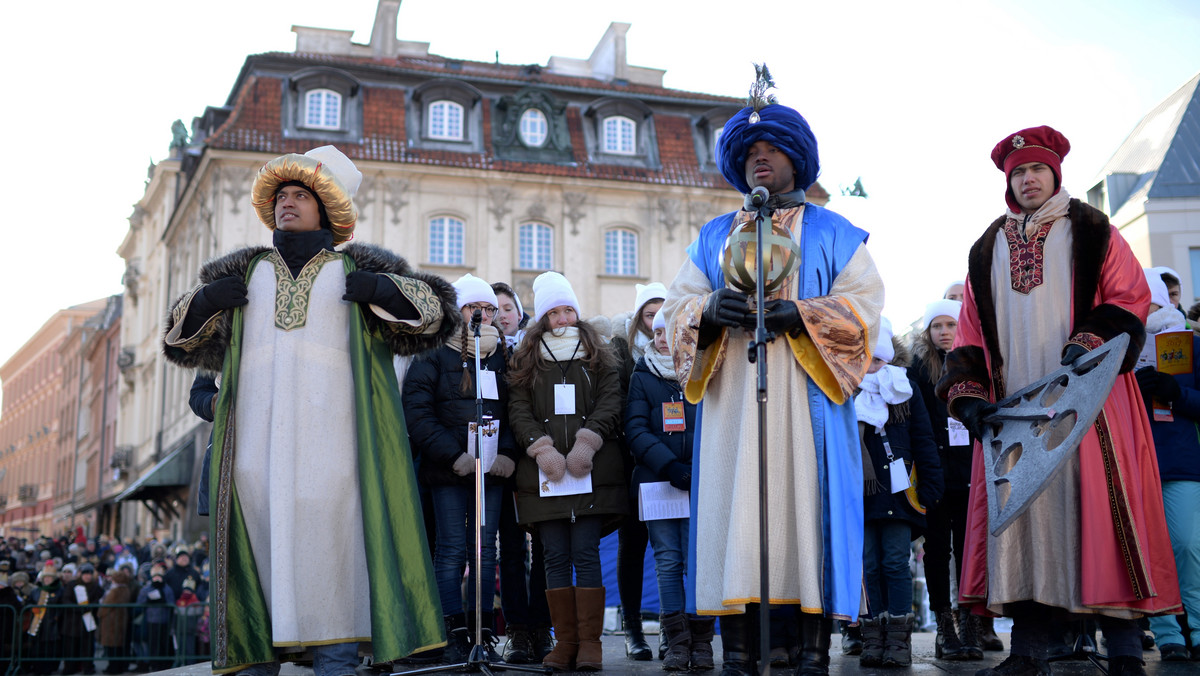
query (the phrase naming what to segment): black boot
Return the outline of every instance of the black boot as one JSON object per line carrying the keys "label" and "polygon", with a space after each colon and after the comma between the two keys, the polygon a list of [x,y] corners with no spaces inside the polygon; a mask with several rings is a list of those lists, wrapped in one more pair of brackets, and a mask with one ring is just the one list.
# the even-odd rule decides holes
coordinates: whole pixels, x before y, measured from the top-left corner
{"label": "black boot", "polygon": [[[490,663],[500,662],[502,659],[495,649],[499,642],[495,632],[495,618],[493,612],[484,612],[481,621],[482,646],[485,648],[485,659]],[[474,625],[469,628],[472,635],[472,641],[475,641],[474,629]]]}
{"label": "black boot", "polygon": [[889,616],[884,627],[884,644],[883,667],[909,667],[912,663],[912,652],[911,639],[915,618],[913,612],[900,616]]}
{"label": "black boot", "polygon": [[985,651],[1004,651],[1004,646],[1001,640],[994,631],[994,619],[990,617],[979,616],[979,637],[980,647]]}
{"label": "black boot", "polygon": [[935,615],[937,627],[937,635],[935,641],[935,658],[956,661],[967,660],[968,656],[964,651],[964,647],[955,627],[953,610],[947,607],[937,611]]}
{"label": "black boot", "polygon": [[708,671],[714,669],[714,664],[712,643],[714,635],[715,618],[711,616],[691,616],[688,621],[691,638],[689,661],[691,671]]}
{"label": "black boot", "polygon": [[448,642],[442,656],[442,662],[446,664],[454,664],[465,663],[469,661],[472,645],[469,631],[466,625],[465,613],[459,613],[452,615],[444,616],[446,634]]}
{"label": "black boot", "polygon": [[886,612],[875,618],[860,617],[860,629],[863,641],[863,648],[859,658],[859,666],[872,667],[882,666],[882,661],[884,645],[883,630],[883,622],[886,617]]}
{"label": "black boot", "polygon": [[689,666],[691,640],[691,636],[687,618],[681,611],[662,615],[660,622],[662,630],[666,637],[668,648],[662,664],[663,671],[687,671]]}
{"label": "black boot", "polygon": [[1115,656],[1110,658],[1109,663],[1109,676],[1146,676],[1147,672],[1145,671],[1143,661],[1135,657],[1129,656]]}
{"label": "black boot", "polygon": [[801,613],[798,620],[800,632],[800,651],[795,676],[826,676],[829,672],[832,620],[826,616],[806,613]]}
{"label": "black boot", "polygon": [[800,630],[798,620],[798,610],[791,606],[785,606],[771,611],[770,636],[770,666],[774,668],[782,668],[796,665],[800,650]]}
{"label": "black boot", "polygon": [[963,659],[970,660],[983,660],[983,655],[980,640],[981,616],[973,614],[968,609],[961,608],[957,610]]}
{"label": "black boot", "polygon": [[749,606],[746,613],[721,616],[720,620],[723,654],[723,662],[720,676],[756,676],[758,672],[754,654],[755,641],[751,613]]}
{"label": "black boot", "polygon": [[1029,656],[1011,654],[1005,660],[995,667],[977,670],[974,676],[1049,676],[1050,672],[1049,662],[1043,659],[1034,658]]}
{"label": "black boot", "polygon": [[637,661],[648,661],[652,659],[653,654],[645,636],[641,618],[640,614],[623,614],[625,638],[625,650],[628,657]]}
{"label": "black boot", "polygon": [[507,639],[502,653],[503,661],[510,664],[524,665],[533,661],[534,651],[531,632],[526,625],[516,624],[508,624],[506,628]]}
{"label": "black boot", "polygon": [[842,651],[843,655],[852,656],[856,656],[861,654],[863,650],[863,640],[860,626],[856,624],[854,625],[844,621],[839,621],[842,638]]}

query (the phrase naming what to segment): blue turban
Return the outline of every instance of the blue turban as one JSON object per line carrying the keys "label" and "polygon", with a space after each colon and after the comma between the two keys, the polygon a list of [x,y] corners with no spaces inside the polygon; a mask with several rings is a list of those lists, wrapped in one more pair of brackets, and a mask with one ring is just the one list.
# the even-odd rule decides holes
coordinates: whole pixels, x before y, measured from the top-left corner
{"label": "blue turban", "polygon": [[752,190],[745,180],[745,165],[749,147],[759,140],[767,141],[783,151],[790,158],[796,173],[795,189],[806,189],[816,182],[819,171],[819,163],[816,139],[806,121],[795,109],[779,104],[766,105],[759,110],[760,121],[751,124],[749,118],[754,109],[745,107],[733,116],[725,125],[717,146],[717,160],[723,177],[744,195]]}

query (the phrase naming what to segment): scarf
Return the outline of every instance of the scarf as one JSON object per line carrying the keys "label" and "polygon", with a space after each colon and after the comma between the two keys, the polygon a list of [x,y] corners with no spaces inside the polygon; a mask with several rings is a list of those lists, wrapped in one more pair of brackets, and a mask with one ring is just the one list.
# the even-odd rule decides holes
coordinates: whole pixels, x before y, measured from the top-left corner
{"label": "scarf", "polygon": [[321,250],[333,250],[333,233],[329,230],[323,229],[315,231],[291,232],[275,229],[272,236],[274,246],[279,252],[293,277],[297,276],[306,264]]}
{"label": "scarf", "polygon": [[1033,214],[1028,216],[1008,210],[1006,216],[1008,220],[1023,224],[1024,234],[1026,241],[1034,237],[1043,225],[1052,225],[1067,217],[1070,196],[1064,187],[1049,199]]}
{"label": "scarf", "polygon": [[673,358],[671,354],[662,354],[653,349],[647,349],[644,354],[643,357],[651,371],[661,379],[673,382],[678,382],[678,379]]}
{"label": "scarf", "polygon": [[543,358],[552,361],[565,362],[586,356],[579,337],[579,331],[577,327],[572,326],[543,333],[541,339],[540,353]]}
{"label": "scarf", "polygon": [[889,405],[898,405],[908,401],[912,396],[913,392],[905,370],[897,366],[887,365],[876,372],[867,374],[860,384],[860,390],[854,401],[855,411],[858,419],[864,483],[864,495],[872,495],[880,491],[882,487],[879,482],[865,442],[865,435],[868,424],[880,432],[889,419]]}
{"label": "scarf", "polygon": [[[499,341],[499,329],[489,324],[482,324],[480,332],[480,341],[481,359],[488,359],[495,351]],[[475,355],[475,344],[473,332],[469,330],[466,334],[460,331],[457,335],[453,335],[444,344],[467,357],[473,359]]]}

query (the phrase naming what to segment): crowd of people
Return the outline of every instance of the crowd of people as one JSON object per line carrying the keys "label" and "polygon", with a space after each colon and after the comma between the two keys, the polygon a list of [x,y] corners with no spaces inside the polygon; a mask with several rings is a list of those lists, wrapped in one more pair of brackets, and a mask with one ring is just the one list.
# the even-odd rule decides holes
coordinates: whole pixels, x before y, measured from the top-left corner
{"label": "crowd of people", "polygon": [[208,538],[204,536],[194,543],[130,539],[104,536],[88,537],[79,529],[74,534],[57,537],[41,536],[31,541],[16,536],[0,540],[0,667],[7,668],[19,654],[24,673],[51,674],[96,674],[99,661],[105,674],[156,671],[172,667],[178,657],[188,663],[205,660],[208,653],[208,615],[206,602],[209,588]]}
{"label": "crowd of people", "polygon": [[[351,242],[360,171],[333,146],[273,159],[256,176],[251,195],[273,246],[246,247],[204,265],[197,285],[172,304],[162,349],[172,362],[214,374],[198,412],[214,424],[206,492],[212,517],[212,652],[215,671],[274,676],[284,660],[312,659],[316,676],[350,676],[362,651],[379,662],[468,661],[476,656],[565,670],[601,670],[605,602],[600,539],[618,532],[617,579],[628,659],[654,659],[642,625],[641,584],[646,547],[652,546],[661,608],[658,654],[666,671],[715,670],[713,639],[719,617],[722,676],[753,674],[763,659],[811,676],[827,675],[835,620],[843,632],[842,649],[866,666],[909,667],[915,626],[911,544],[923,536],[926,579],[937,628],[937,659],[970,661],[1002,647],[991,618],[1013,617],[1009,657],[980,676],[1033,676],[1074,651],[1062,636],[1093,620],[1107,640],[1111,674],[1143,674],[1141,621],[1148,617],[1166,659],[1197,658],[1198,630],[1175,616],[1200,613],[1194,528],[1200,472],[1195,374],[1164,368],[1150,335],[1179,326],[1177,302],[1157,290],[1170,271],[1144,272],[1104,214],[1070,197],[1060,184],[1067,139],[1049,127],[1026,128],[997,143],[991,158],[1005,176],[1005,211],[971,249],[967,277],[928,305],[921,327],[902,340],[882,314],[885,287],[867,247],[868,233],[804,197],[820,171],[816,138],[799,112],[775,102],[763,67],[748,104],[725,124],[717,154],[720,172],[746,199],[745,207],[703,225],[673,281],[639,286],[628,314],[589,318],[567,276],[546,271],[533,280],[531,308],[505,282],[464,275],[453,283],[418,271],[383,248]],[[1130,346],[1095,424],[1035,501],[1005,529],[990,523],[984,464],[997,462],[978,440],[1006,423],[997,402],[1124,334]],[[498,584],[508,640],[500,653],[492,589]],[[770,655],[760,651],[762,603],[770,603]],[[475,514],[481,513],[481,568],[474,565]],[[772,250],[760,258],[751,246],[759,227]],[[770,537],[760,536],[759,505],[770,510]],[[760,290],[746,272],[771,261]],[[758,366],[769,373],[769,387],[759,392]],[[315,567],[304,551],[328,557]]]}

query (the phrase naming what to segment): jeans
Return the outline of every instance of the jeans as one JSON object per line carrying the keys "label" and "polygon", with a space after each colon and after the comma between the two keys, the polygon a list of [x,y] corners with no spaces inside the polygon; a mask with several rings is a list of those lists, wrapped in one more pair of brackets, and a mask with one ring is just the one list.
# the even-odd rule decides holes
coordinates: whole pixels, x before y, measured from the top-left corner
{"label": "jeans", "polygon": [[526,531],[517,523],[515,504],[511,490],[505,489],[501,498],[501,513],[499,530],[501,606],[507,623],[529,626],[549,626],[551,622],[545,595],[545,576],[544,553],[540,538],[535,533],[530,540]]}
{"label": "jeans", "polygon": [[[1162,489],[1166,520],[1177,569],[1181,599],[1188,616],[1192,645],[1200,645],[1200,515],[1197,511],[1200,500],[1200,481],[1162,481]],[[1159,645],[1168,644],[1186,644],[1177,617],[1173,615],[1149,617],[1150,626]]]}
{"label": "jeans", "polygon": [[[927,525],[925,532],[924,555],[923,559],[931,608],[935,611],[952,608],[950,579],[960,580],[964,546],[969,492],[964,490],[947,490],[938,505],[929,507],[926,515]],[[954,553],[955,569],[950,570],[951,553]]]}
{"label": "jeans", "polygon": [[886,609],[889,615],[902,616],[912,612],[913,593],[912,574],[909,566],[911,529],[909,522],[898,520],[871,520],[864,523],[864,576],[867,589],[870,617],[877,617]]}
{"label": "jeans", "polygon": [[[578,516],[574,522],[567,519],[551,520],[537,523],[537,528],[541,537],[545,554],[546,582],[548,590],[575,585],[582,587],[603,587],[603,581],[599,551],[603,518],[599,516]],[[571,577],[574,569],[574,581]]]}
{"label": "jeans", "polygon": [[[351,642],[314,646],[310,648],[314,659],[313,666],[314,676],[355,676],[357,667],[361,662],[358,656],[358,642]],[[237,676],[277,676],[281,669],[281,664],[277,661],[267,663],[255,664],[237,672]]]}
{"label": "jeans", "polygon": [[[443,613],[447,616],[463,612],[462,580],[464,567],[470,564],[468,608],[475,609],[474,522],[476,496],[474,486],[433,486],[431,490],[436,526],[436,543],[433,562]],[[484,526],[482,530],[482,569],[480,577],[485,610],[490,613],[495,592],[494,587],[496,564],[496,538],[500,516],[500,505],[503,489],[498,486],[486,489]]]}
{"label": "jeans", "polygon": [[653,548],[661,613],[682,612],[685,608],[685,595],[684,578],[686,567],[686,559],[689,543],[689,519],[665,519],[645,522]]}

